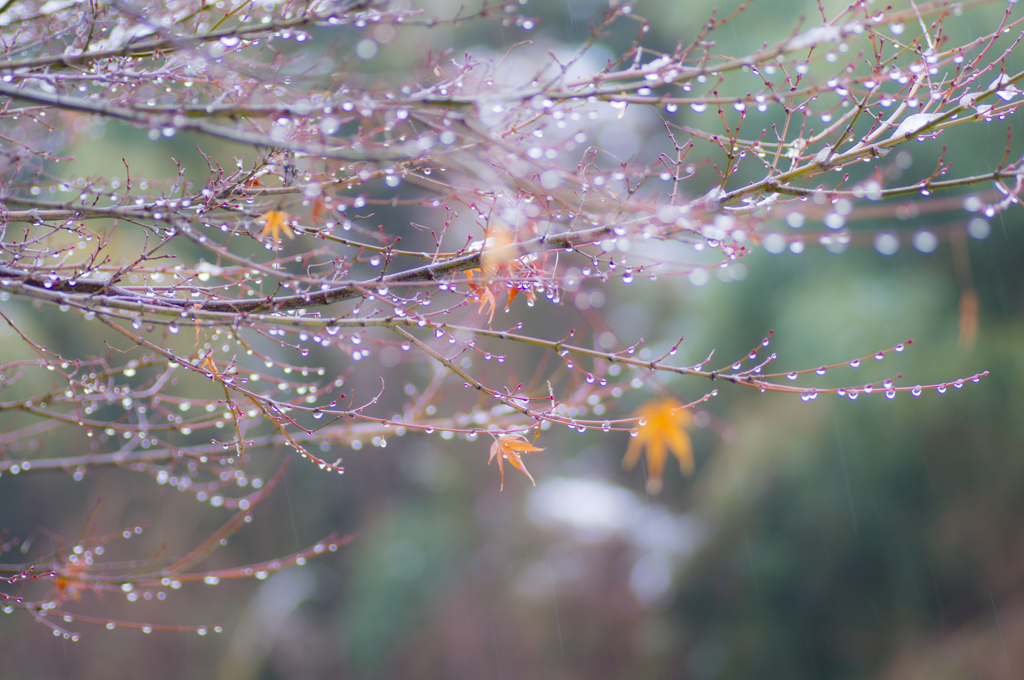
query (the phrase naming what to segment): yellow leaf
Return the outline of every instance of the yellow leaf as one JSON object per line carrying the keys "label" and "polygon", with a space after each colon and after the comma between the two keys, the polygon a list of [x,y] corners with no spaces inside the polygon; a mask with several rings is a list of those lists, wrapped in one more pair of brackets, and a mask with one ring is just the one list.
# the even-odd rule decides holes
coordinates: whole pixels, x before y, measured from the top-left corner
{"label": "yellow leaf", "polygon": [[624,468],[632,469],[639,460],[642,450],[646,447],[648,470],[647,491],[652,494],[660,493],[665,462],[669,451],[678,459],[682,474],[687,477],[694,472],[694,464],[691,441],[686,429],[692,422],[692,415],[683,405],[674,399],[651,400],[639,408],[634,414],[644,423],[639,426],[637,436],[632,438],[622,463]]}
{"label": "yellow leaf", "polygon": [[501,487],[503,491],[503,459],[507,459],[515,467],[524,473],[535,486],[535,481],[525,467],[520,454],[532,452],[543,451],[544,449],[532,446],[522,435],[514,434],[499,436],[491,446],[488,465],[497,457],[501,480]]}
{"label": "yellow leaf", "polygon": [[264,236],[270,235],[274,243],[275,250],[279,243],[281,234],[287,235],[289,239],[294,239],[294,234],[291,228],[288,224],[290,217],[286,212],[275,210],[271,210],[257,218],[257,222],[264,222],[264,227],[261,235]]}
{"label": "yellow leaf", "polygon": [[480,260],[485,278],[494,273],[498,266],[513,259],[514,253],[505,249],[516,241],[508,230],[499,228],[486,233]]}

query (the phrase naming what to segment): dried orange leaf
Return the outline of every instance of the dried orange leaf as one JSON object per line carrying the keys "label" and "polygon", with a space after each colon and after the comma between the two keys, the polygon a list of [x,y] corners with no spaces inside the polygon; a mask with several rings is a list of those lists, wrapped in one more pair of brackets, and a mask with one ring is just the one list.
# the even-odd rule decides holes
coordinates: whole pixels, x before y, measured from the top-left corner
{"label": "dried orange leaf", "polygon": [[501,487],[503,491],[503,459],[507,459],[512,465],[524,473],[535,486],[535,481],[526,468],[520,455],[531,452],[543,451],[544,449],[533,446],[521,435],[513,434],[498,436],[490,448],[490,456],[488,464],[497,458],[501,479]]}
{"label": "dried orange leaf", "polygon": [[496,306],[496,301],[493,293],[490,288],[483,288],[482,292],[478,294],[478,296],[480,303],[478,313],[483,314],[486,307],[489,308],[488,323],[492,322],[494,313]]}

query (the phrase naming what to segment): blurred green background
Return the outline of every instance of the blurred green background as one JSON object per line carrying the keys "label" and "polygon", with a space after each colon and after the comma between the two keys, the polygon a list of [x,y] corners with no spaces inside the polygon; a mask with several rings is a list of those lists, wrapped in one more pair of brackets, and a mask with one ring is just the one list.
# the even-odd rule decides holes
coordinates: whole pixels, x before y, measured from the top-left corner
{"label": "blurred green background", "polygon": [[[345,451],[342,478],[298,463],[249,525],[213,561],[224,567],[297,551],[333,531],[359,535],[339,552],[265,580],[185,588],[165,603],[100,603],[125,619],[187,624],[220,621],[227,631],[208,637],[82,627],[82,642],[64,642],[22,614],[0,616],[0,678],[625,678],[753,679],[758,678],[1012,678],[1024,676],[1024,268],[1020,209],[1016,206],[994,218],[988,239],[957,238],[924,255],[907,245],[914,229],[962,226],[970,216],[960,209],[903,220],[894,215],[850,225],[869,234],[841,256],[812,246],[803,254],[754,252],[742,260],[743,269],[698,286],[676,276],[605,287],[601,315],[622,339],[664,348],[685,334],[680,361],[694,364],[714,348],[722,363],[745,354],[771,329],[781,371],[841,362],[914,339],[912,348],[877,365],[835,370],[829,379],[850,385],[902,372],[905,384],[948,381],[990,370],[978,385],[887,400],[877,393],[852,401],[827,394],[808,404],[793,396],[722,388],[693,434],[698,471],[687,480],[669,463],[662,495],[646,497],[642,470],[620,471],[628,436],[553,430],[542,435],[546,451],[527,458],[538,487],[513,471],[500,493],[496,469],[485,466],[484,443],[408,436],[382,448]],[[150,521],[140,551],[186,550],[229,516],[127,471],[101,471],[76,482],[66,475],[0,476],[0,524],[23,536],[39,525],[75,537],[95,499],[104,498],[99,527],[107,531]],[[989,170],[1002,156],[1006,125],[1023,129],[1017,118],[987,128],[967,125],[929,144],[912,144],[904,182],[927,176],[945,143],[955,176]],[[385,45],[367,67],[399,76],[438,45],[500,56],[523,35],[492,24],[471,24]],[[759,1],[715,36],[721,53],[744,53],[790,34],[801,14],[816,23],[817,2]],[[580,44],[607,5],[584,0],[527,5],[541,19],[531,45],[517,49],[536,58]],[[739,4],[700,2],[637,2],[635,12],[652,20],[646,46],[668,51],[689,38],[717,4],[720,17]],[[109,123],[102,134],[82,135],[65,176],[121,172],[120,158],[141,132]],[[644,161],[669,147],[657,116],[631,110],[620,126],[597,140]],[[171,176],[170,154],[205,174],[192,138],[138,143],[136,171],[153,178]],[[570,300],[558,309],[543,301],[512,311],[540,329],[587,324]],[[3,306],[51,345],[64,343],[60,314],[6,301]],[[953,38],[990,31],[1005,8],[997,2],[947,22]],[[961,303],[966,279],[978,292],[980,325],[974,342],[960,341]],[[599,42],[595,54],[616,54],[627,47],[638,26],[622,24]],[[885,228],[901,235],[904,248],[888,257],[871,248],[871,234]],[[665,384],[684,398],[697,399],[714,386],[696,381],[667,380]],[[635,389],[613,408],[625,415],[651,395]],[[694,126],[718,124],[683,110],[670,120]],[[969,255],[969,278],[956,274],[954,247]],[[430,9],[441,15],[457,11],[457,2],[436,2]],[[695,196],[708,189],[701,175],[686,191]],[[232,148],[203,141],[204,149],[227,154]],[[4,327],[1,341],[13,347],[15,337]],[[824,3],[831,17],[840,3]]]}

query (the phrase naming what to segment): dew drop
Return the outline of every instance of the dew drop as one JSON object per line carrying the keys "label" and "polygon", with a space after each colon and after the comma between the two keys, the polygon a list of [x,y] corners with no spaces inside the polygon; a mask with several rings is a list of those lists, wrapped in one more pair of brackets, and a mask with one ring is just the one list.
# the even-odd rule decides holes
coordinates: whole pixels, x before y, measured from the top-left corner
{"label": "dew drop", "polygon": [[886,398],[891,400],[892,399],[896,396],[896,391],[897,390],[889,388],[891,389],[886,390],[885,394]]}
{"label": "dew drop", "polygon": [[826,375],[827,367],[823,366],[818,369],[814,372],[818,375],[821,376]]}
{"label": "dew drop", "polygon": [[798,375],[796,372],[791,372],[793,373],[789,373],[786,377],[790,380],[793,381],[797,379]]}
{"label": "dew drop", "polygon": [[918,385],[913,388],[912,387],[911,393],[914,397],[918,397],[921,395],[922,391],[922,386]]}
{"label": "dew drop", "polygon": [[850,368],[858,368],[860,365],[860,361],[858,360],[854,360],[849,363]]}
{"label": "dew drop", "polygon": [[945,384],[940,384],[936,389],[939,394],[944,394],[947,390],[947,385]]}

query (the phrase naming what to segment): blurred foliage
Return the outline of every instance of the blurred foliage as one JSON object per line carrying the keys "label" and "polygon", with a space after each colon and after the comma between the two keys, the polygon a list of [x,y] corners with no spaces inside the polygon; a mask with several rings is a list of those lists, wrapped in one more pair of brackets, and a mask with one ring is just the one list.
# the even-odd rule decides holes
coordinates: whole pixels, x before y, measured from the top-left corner
{"label": "blurred foliage", "polygon": [[[643,473],[618,470],[629,438],[552,431],[545,435],[546,450],[527,461],[539,485],[560,476],[602,480],[631,489],[642,505],[700,519],[710,532],[698,551],[672,563],[668,593],[645,602],[636,595],[646,549],[624,533],[581,534],[569,525],[547,525],[526,513],[533,488],[518,474],[499,495],[497,470],[486,465],[487,442],[393,440],[388,448],[345,452],[346,476],[321,475],[311,466],[296,466],[249,526],[225,550],[224,560],[241,563],[296,549],[331,531],[357,532],[357,539],[318,566],[316,591],[290,614],[252,677],[639,678],[1012,678],[1024,668],[1024,390],[1024,244],[1018,207],[1003,214],[986,242],[969,242],[971,275],[980,299],[980,329],[973,347],[958,347],[960,286],[949,244],[928,256],[906,250],[888,258],[863,247],[838,256],[814,249],[801,255],[754,253],[745,259],[747,280],[694,287],[673,278],[610,289],[603,314],[617,332],[666,346],[685,333],[684,361],[742,355],[770,330],[784,370],[840,361],[914,338],[915,344],[900,356],[856,369],[873,379],[899,372],[921,383],[991,370],[979,385],[889,401],[876,394],[853,401],[826,394],[811,404],[786,396],[727,390],[706,406],[711,423],[694,433],[697,474],[687,480],[670,464],[657,505],[643,496]],[[230,583],[162,605],[152,615],[186,623],[218,615],[229,631],[221,639],[91,629],[77,646],[53,639],[47,629],[0,615],[0,678],[208,677],[217,666],[252,590]],[[85,477],[0,478],[0,524],[23,536],[39,524],[72,537],[96,497],[106,502],[99,518],[105,531],[152,520],[142,539],[154,553],[162,542],[185,546],[216,524],[193,501],[114,470]],[[194,153],[196,140],[186,135],[143,147],[137,131],[110,124],[101,137],[80,142],[74,154],[88,174],[117,173],[121,156],[136,152],[133,169]],[[819,16],[817,2],[756,2],[719,39],[727,52],[790,33],[798,15]],[[637,11],[652,19],[649,45],[669,50],[717,6],[727,13],[730,2],[638,2]],[[543,17],[534,41],[551,46],[580,42],[603,5],[570,0],[529,8]],[[60,316],[9,305],[24,327],[53,346],[95,341],[62,327]],[[479,44],[505,51],[515,39],[492,26],[471,25],[431,36],[459,50]],[[427,47],[414,41],[381,52],[379,69],[401,74]],[[991,169],[992,159],[970,153],[971,144],[951,144],[953,166],[963,174]],[[995,3],[948,27],[970,34],[1003,10]],[[933,167],[941,145],[915,145],[911,173]],[[613,54],[634,37],[624,28],[600,41]],[[690,398],[700,397],[707,385],[674,380],[669,387]],[[553,324],[569,324],[567,309],[535,308]],[[890,227],[893,217],[860,224],[866,231]],[[203,142],[205,151],[232,154],[230,145]],[[136,619],[145,603],[114,608]],[[639,393],[621,400],[626,412],[644,400]],[[0,343],[14,347],[10,329],[0,327]],[[824,3],[830,16],[841,3]]]}

